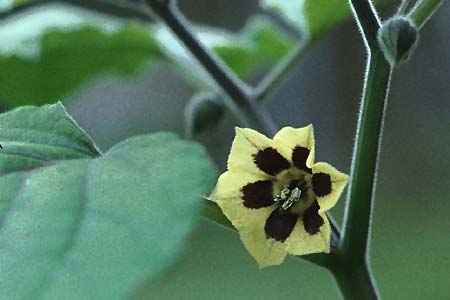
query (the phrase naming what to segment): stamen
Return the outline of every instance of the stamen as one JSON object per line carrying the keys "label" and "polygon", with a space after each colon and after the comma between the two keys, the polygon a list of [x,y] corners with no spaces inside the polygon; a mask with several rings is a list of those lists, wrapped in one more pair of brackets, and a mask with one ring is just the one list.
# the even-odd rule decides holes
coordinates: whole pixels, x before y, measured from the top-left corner
{"label": "stamen", "polygon": [[302,192],[298,187],[291,191],[291,192],[289,196],[285,202],[281,204],[282,209],[286,211],[287,210],[295,203],[299,201],[302,193]]}
{"label": "stamen", "polygon": [[282,205],[288,197],[291,190],[286,186],[285,186],[281,192],[275,197],[274,202],[279,203],[277,204]]}
{"label": "stamen", "polygon": [[301,182],[297,180],[292,180],[286,185],[284,187],[280,192],[273,200],[279,205],[282,210],[286,211],[293,206],[296,202],[300,201],[302,196],[307,192],[307,187],[305,182]]}

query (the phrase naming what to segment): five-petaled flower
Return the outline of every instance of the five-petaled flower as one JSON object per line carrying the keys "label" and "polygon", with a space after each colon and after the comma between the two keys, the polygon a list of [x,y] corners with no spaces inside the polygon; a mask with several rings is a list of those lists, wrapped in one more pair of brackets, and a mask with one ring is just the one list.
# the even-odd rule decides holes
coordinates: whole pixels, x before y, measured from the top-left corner
{"label": "five-petaled flower", "polygon": [[272,140],[254,130],[237,128],[235,137],[228,160],[228,170],[221,175],[210,199],[218,204],[226,216],[238,230],[244,245],[257,261],[260,267],[281,264],[287,254],[302,255],[320,252],[330,252],[330,225],[325,212],[334,206],[348,181],[348,176],[325,163],[314,163],[314,138],[312,125],[302,128],[285,127],[278,132]]}

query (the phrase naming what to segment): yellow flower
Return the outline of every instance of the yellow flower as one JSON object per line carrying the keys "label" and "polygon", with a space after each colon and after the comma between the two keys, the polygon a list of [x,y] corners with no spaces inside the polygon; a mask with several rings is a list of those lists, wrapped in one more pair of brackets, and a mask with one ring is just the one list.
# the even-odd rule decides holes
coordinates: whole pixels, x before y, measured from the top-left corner
{"label": "yellow flower", "polygon": [[221,175],[210,199],[218,204],[226,216],[238,230],[242,241],[247,249],[257,261],[260,267],[281,264],[288,253],[296,255],[302,255],[320,252],[330,252],[330,225],[325,212],[334,206],[348,181],[348,176],[338,171],[333,167],[325,163],[314,163],[314,143],[313,126],[296,129],[291,127],[282,128],[272,140],[254,130],[237,128],[235,137],[228,160],[228,170]]}

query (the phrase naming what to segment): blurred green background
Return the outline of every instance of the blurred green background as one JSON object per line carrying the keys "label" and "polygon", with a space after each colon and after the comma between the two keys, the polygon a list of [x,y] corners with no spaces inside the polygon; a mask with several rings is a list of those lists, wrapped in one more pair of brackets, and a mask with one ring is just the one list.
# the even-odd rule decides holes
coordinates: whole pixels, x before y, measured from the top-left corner
{"label": "blurred green background", "polygon": [[[408,64],[401,67],[394,73],[385,124],[381,160],[378,173],[370,257],[382,299],[450,299],[450,254],[450,203],[448,193],[450,182],[449,148],[450,144],[450,83],[450,63],[447,57],[450,52],[450,32],[447,25],[450,14],[450,3],[445,3],[423,29],[419,46]],[[199,72],[198,66],[190,65],[183,71],[176,70],[167,58],[157,63],[147,63],[142,67],[140,61],[149,56],[171,56],[150,42],[143,46],[134,42],[146,34],[135,28],[125,48],[121,43],[115,48],[117,52],[104,52],[110,58],[96,57],[83,68],[99,68],[99,73],[67,93],[54,93],[55,100],[64,100],[70,113],[104,150],[127,137],[138,134],[166,130],[183,134],[183,114],[187,100],[204,85],[186,80],[188,72]],[[349,171],[366,55],[355,23],[349,20],[330,31],[313,45],[285,79],[265,100],[278,126],[303,126],[314,123],[317,145],[317,160],[330,162],[342,171]],[[236,233],[205,220],[194,234],[177,265],[156,281],[143,285],[135,299],[340,299],[332,277],[325,271],[300,259],[291,257],[282,265],[261,271],[241,243]],[[34,57],[33,46],[13,44],[19,35],[31,35],[37,24],[50,23],[49,28],[60,21],[55,16],[60,15],[63,30],[69,21],[79,25],[89,18],[107,26],[115,26],[114,18],[97,15],[69,7],[49,7],[44,12],[54,17],[52,23],[37,10],[0,20],[0,96],[0,105],[6,108],[13,101],[11,95],[39,95],[40,91],[64,89],[61,82],[82,82],[81,78],[68,78],[60,75],[61,70],[71,69],[80,70],[81,66],[65,64],[92,54],[85,49],[97,50],[107,44],[113,47],[115,42],[101,34],[108,42],[99,42],[99,35],[94,31],[92,39],[76,47],[73,41],[68,43],[58,63],[41,61],[48,66],[45,72],[34,74],[27,69],[17,73],[4,72],[9,68],[20,68],[11,57],[20,52],[21,57]],[[182,0],[178,3],[191,21],[238,32],[258,9],[258,1]],[[226,115],[221,123],[194,137],[207,146],[215,161],[223,169],[233,135],[234,119]],[[53,78],[47,87],[24,88],[22,80],[34,81],[41,76]],[[341,222],[344,205],[344,196],[332,213]],[[253,84],[265,74],[266,67],[247,77]],[[293,39],[303,38],[290,27],[280,24]],[[380,10],[383,17],[391,15],[394,7],[385,6]],[[266,56],[259,59],[271,67],[277,61]],[[56,33],[51,37],[61,45],[67,42]],[[49,50],[50,59],[59,53]],[[249,68],[255,68],[250,56]],[[17,96],[18,101],[26,96]]]}

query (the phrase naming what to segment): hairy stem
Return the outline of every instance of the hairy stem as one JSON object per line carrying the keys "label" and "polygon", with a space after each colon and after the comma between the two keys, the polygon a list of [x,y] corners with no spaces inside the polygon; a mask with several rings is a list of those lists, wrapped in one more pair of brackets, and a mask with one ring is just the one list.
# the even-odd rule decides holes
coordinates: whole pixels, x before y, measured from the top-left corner
{"label": "hairy stem", "polygon": [[[380,151],[384,115],[391,73],[390,67],[381,50],[372,50],[366,75],[364,93],[361,103],[361,112],[356,135],[351,173],[351,177],[343,224],[342,236],[338,250],[338,255],[344,258],[345,263],[339,266],[346,267],[344,272],[334,272],[337,281],[340,286],[345,299],[378,299],[375,286],[368,262],[368,242],[370,238],[370,233],[377,169]],[[365,297],[362,297],[361,291],[365,291]]]}
{"label": "hairy stem", "polygon": [[440,0],[422,0],[417,3],[413,8],[409,14],[409,16],[417,27],[417,28],[421,28],[426,22],[434,13],[442,3],[444,1]]}
{"label": "hairy stem", "polygon": [[342,237],[336,255],[335,263],[330,270],[334,275],[344,297],[349,300],[364,299],[379,299],[367,260],[372,210],[373,206],[375,183],[382,133],[384,115],[391,73],[391,69],[377,43],[377,33],[380,26],[380,22],[370,0],[350,0],[354,15],[366,44],[369,57],[368,66],[365,78],[363,95],[361,101],[361,108],[355,141],[349,188],[344,218]]}
{"label": "hairy stem", "polygon": [[380,149],[384,113],[389,85],[391,71],[390,67],[381,50],[373,50],[370,55],[367,73],[366,74],[364,94],[361,103],[361,112],[358,125],[354,149],[350,183],[344,220],[343,234],[339,250],[342,254],[362,258],[366,257],[367,249],[367,243],[370,232],[370,225],[372,206],[373,206],[377,167]]}
{"label": "hairy stem", "polygon": [[380,26],[380,21],[371,1],[369,0],[349,0],[352,10],[366,44],[369,49],[378,48],[377,39],[377,33]]}
{"label": "hairy stem", "polygon": [[[349,0],[356,19],[359,25],[368,50],[369,57],[368,68],[365,78],[364,90],[361,102],[361,112],[357,130],[351,173],[351,178],[344,220],[343,236],[339,239],[339,232],[333,221],[333,235],[332,240],[336,248],[331,255],[315,254],[302,257],[327,269],[334,275],[345,300],[375,300],[379,298],[367,259],[375,183],[385,109],[391,74],[391,69],[378,45],[377,38],[377,33],[380,26],[380,21],[374,9],[370,0]],[[264,109],[258,104],[256,100],[265,96],[272,88],[290,64],[285,65],[255,91],[241,81],[217,58],[196,39],[195,35],[189,28],[189,23],[177,9],[173,1],[163,0],[147,0],[148,4],[170,28],[208,72],[223,91],[241,107],[248,117],[252,118],[253,124],[267,134],[272,135],[276,129],[270,117]],[[216,205],[210,203],[205,203],[204,216],[229,228],[231,224],[223,216]],[[418,22],[425,22],[426,18],[416,12]],[[430,6],[426,6],[430,15],[433,10],[429,10]]]}
{"label": "hairy stem", "polygon": [[397,10],[397,15],[404,15],[408,12],[410,8],[415,2],[414,0],[402,0],[402,1]]}

